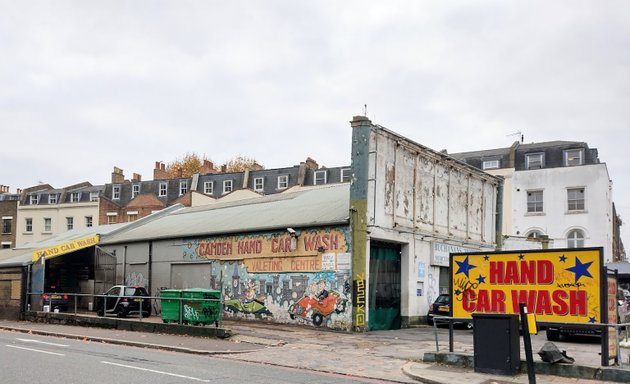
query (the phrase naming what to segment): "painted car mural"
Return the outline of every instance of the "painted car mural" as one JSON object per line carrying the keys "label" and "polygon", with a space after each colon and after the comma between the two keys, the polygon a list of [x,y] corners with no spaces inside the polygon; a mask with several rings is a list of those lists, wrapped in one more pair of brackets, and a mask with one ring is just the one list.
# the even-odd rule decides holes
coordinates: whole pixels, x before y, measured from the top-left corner
{"label": "painted car mural", "polygon": [[347,299],[342,298],[340,294],[336,292],[330,292],[327,296],[322,299],[308,295],[303,297],[295,303],[290,306],[288,311],[292,320],[299,316],[305,319],[310,318],[315,326],[320,326],[323,322],[324,318],[334,312],[338,314],[345,312],[347,301]]}

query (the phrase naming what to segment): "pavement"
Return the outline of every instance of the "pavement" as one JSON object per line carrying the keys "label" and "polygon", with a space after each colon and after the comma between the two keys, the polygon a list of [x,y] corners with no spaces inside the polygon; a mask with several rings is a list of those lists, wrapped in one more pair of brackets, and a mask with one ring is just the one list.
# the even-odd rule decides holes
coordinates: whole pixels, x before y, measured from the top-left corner
{"label": "pavement", "polygon": [[[470,365],[460,364],[470,360],[473,354],[472,341],[472,331],[456,330],[453,353],[448,353],[448,330],[423,327],[361,333],[338,332],[315,327],[245,321],[223,321],[222,327],[232,336],[226,339],[58,324],[39,322],[0,320],[0,332],[19,332],[77,339],[89,342],[102,342],[212,356],[219,358],[318,371],[400,383],[446,383],[465,382],[469,384],[482,384],[529,383],[530,379],[525,371],[512,376],[476,372]],[[630,382],[630,365],[627,360],[628,350],[623,351],[626,363],[620,367],[600,367],[599,344],[557,342],[558,347],[567,351],[576,362],[558,371],[562,376],[555,374],[535,374],[535,383],[572,384]],[[541,338],[532,341],[536,369],[546,373],[545,367],[551,365],[542,362],[536,353],[543,342]],[[155,316],[141,321],[146,322],[161,322],[160,318]],[[138,319],[121,319],[120,322],[138,322]],[[526,357],[521,349],[521,360]],[[450,361],[446,365],[438,361]]]}

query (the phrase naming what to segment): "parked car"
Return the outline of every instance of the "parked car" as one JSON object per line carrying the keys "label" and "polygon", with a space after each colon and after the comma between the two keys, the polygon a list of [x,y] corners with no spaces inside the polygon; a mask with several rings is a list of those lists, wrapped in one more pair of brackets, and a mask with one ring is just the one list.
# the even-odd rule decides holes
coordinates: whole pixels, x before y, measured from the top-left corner
{"label": "parked car", "polygon": [[42,295],[43,305],[49,305],[50,311],[54,311],[56,309],[60,311],[67,311],[69,307],[69,298],[67,294],[62,292],[64,291],[61,288],[56,286],[50,286]]}
{"label": "parked car", "polygon": [[[432,304],[430,305],[428,314],[427,315],[427,321],[429,325],[434,325],[434,316],[450,316],[450,294],[440,294]],[[473,323],[472,319],[464,321],[455,321],[453,325],[463,326],[468,329],[473,329]],[[448,324],[445,320],[443,323],[438,322],[437,324]]]}
{"label": "parked car", "polygon": [[134,286],[117,285],[112,287],[106,292],[96,298],[94,308],[99,316],[114,314],[122,318],[131,315],[140,315],[140,310],[143,317],[149,317],[151,313],[151,304],[148,292],[144,287]]}

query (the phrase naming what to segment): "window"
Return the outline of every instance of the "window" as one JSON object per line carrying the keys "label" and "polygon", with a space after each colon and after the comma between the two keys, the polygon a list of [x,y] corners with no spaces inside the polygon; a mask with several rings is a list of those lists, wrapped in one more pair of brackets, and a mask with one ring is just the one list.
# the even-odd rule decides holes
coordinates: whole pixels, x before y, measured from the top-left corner
{"label": "window", "polygon": [[567,236],[567,244],[568,248],[580,248],[584,247],[584,234],[581,230],[577,229],[576,229],[569,231],[569,232]]}
{"label": "window", "polygon": [[92,227],[93,225],[93,220],[92,216],[85,216],[85,227]]}
{"label": "window", "polygon": [[137,220],[138,218],[138,211],[129,211],[128,210],[127,215],[128,222],[132,222]]}
{"label": "window", "polygon": [[208,182],[204,182],[204,193],[207,194],[212,195],[213,193],[213,182],[211,181],[206,181]]}
{"label": "window", "polygon": [[543,212],[543,191],[527,191],[527,213]]}
{"label": "window", "polygon": [[90,192],[90,202],[94,202],[98,201],[99,197],[99,192]]}
{"label": "window", "polygon": [[9,234],[11,233],[12,221],[12,217],[3,217],[2,220],[2,234]]}
{"label": "window", "polygon": [[544,167],[544,154],[542,153],[535,153],[531,154],[527,154],[526,157],[526,169],[540,169]]}
{"label": "window", "polygon": [[49,197],[49,204],[57,204],[57,194],[50,194]]}
{"label": "window", "polygon": [[167,196],[167,190],[168,184],[165,182],[161,182],[159,185],[159,196],[162,197]]}
{"label": "window", "polygon": [[538,239],[542,237],[543,235],[543,233],[539,231],[535,230],[531,230],[527,235],[527,238],[530,239]]}
{"label": "window", "polygon": [[37,205],[38,203],[38,195],[30,195],[30,204],[33,205]]}
{"label": "window", "polygon": [[132,192],[131,197],[132,199],[136,197],[140,192],[140,184],[133,184],[132,187]]}
{"label": "window", "polygon": [[278,176],[278,189],[284,189],[288,188],[288,175],[280,175],[282,176]]}
{"label": "window", "polygon": [[112,225],[110,224],[115,224],[117,221],[117,213],[113,212],[109,212],[106,214],[107,218],[107,224]]}
{"label": "window", "polygon": [[180,196],[186,194],[188,191],[188,181],[186,180],[182,181],[180,181],[179,190],[179,194]]}
{"label": "window", "polygon": [[10,241],[8,242],[3,241],[1,244],[1,248],[4,249],[10,249],[12,245],[12,243]]}
{"label": "window", "polygon": [[73,217],[66,217],[66,222],[67,230],[72,230],[73,228]]}
{"label": "window", "polygon": [[51,232],[52,230],[52,219],[50,218],[44,218],[44,232]]}
{"label": "window", "polygon": [[351,169],[349,168],[344,168],[346,169],[341,169],[340,183],[341,182],[349,182],[351,179]]}
{"label": "window", "polygon": [[486,170],[487,169],[498,169],[499,167],[499,160],[486,160],[488,161],[483,161],[482,165],[482,169]]}
{"label": "window", "polygon": [[113,185],[112,188],[112,199],[115,200],[119,200],[120,198],[121,186],[119,185]]}
{"label": "window", "polygon": [[571,150],[566,150],[563,152],[564,158],[564,165],[567,166],[574,166],[583,165],[583,156],[584,152],[583,149],[569,149]]}
{"label": "window", "polygon": [[73,192],[72,194],[71,192],[71,197],[70,202],[72,203],[76,203],[80,201],[81,194],[79,193],[81,192]]}
{"label": "window", "polygon": [[262,178],[255,178],[254,181],[254,190],[258,192],[262,192],[264,189],[264,178],[260,177]]}
{"label": "window", "polygon": [[567,190],[568,211],[585,210],[584,188],[571,188]]}
{"label": "window", "polygon": [[325,170],[321,170],[319,171],[315,171],[314,174],[314,185],[325,184],[326,184],[327,176],[327,171]]}
{"label": "window", "polygon": [[32,222],[32,218],[25,218],[25,232],[31,233],[33,230]]}
{"label": "window", "polygon": [[223,181],[223,194],[225,194],[231,192],[233,188],[233,184],[232,180],[227,180]]}

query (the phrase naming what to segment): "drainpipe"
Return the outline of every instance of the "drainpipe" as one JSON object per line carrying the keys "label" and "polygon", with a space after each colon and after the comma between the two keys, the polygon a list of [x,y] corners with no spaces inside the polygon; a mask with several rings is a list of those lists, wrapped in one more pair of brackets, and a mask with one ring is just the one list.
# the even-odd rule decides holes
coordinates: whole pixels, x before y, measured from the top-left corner
{"label": "drainpipe", "polygon": [[149,293],[153,291],[151,289],[152,275],[152,257],[153,245],[153,241],[150,241],[149,244],[148,265],[148,283],[146,288]]}
{"label": "drainpipe", "polygon": [[496,210],[495,217],[496,215],[495,228],[495,238],[496,244],[495,248],[498,250],[502,250],[503,240],[502,232],[503,210],[503,205],[504,179],[501,177],[497,186],[497,195]]}
{"label": "drainpipe", "polygon": [[126,263],[127,249],[127,245],[125,245],[123,251],[122,269],[123,281],[124,285],[128,284],[127,283],[126,278]]}

